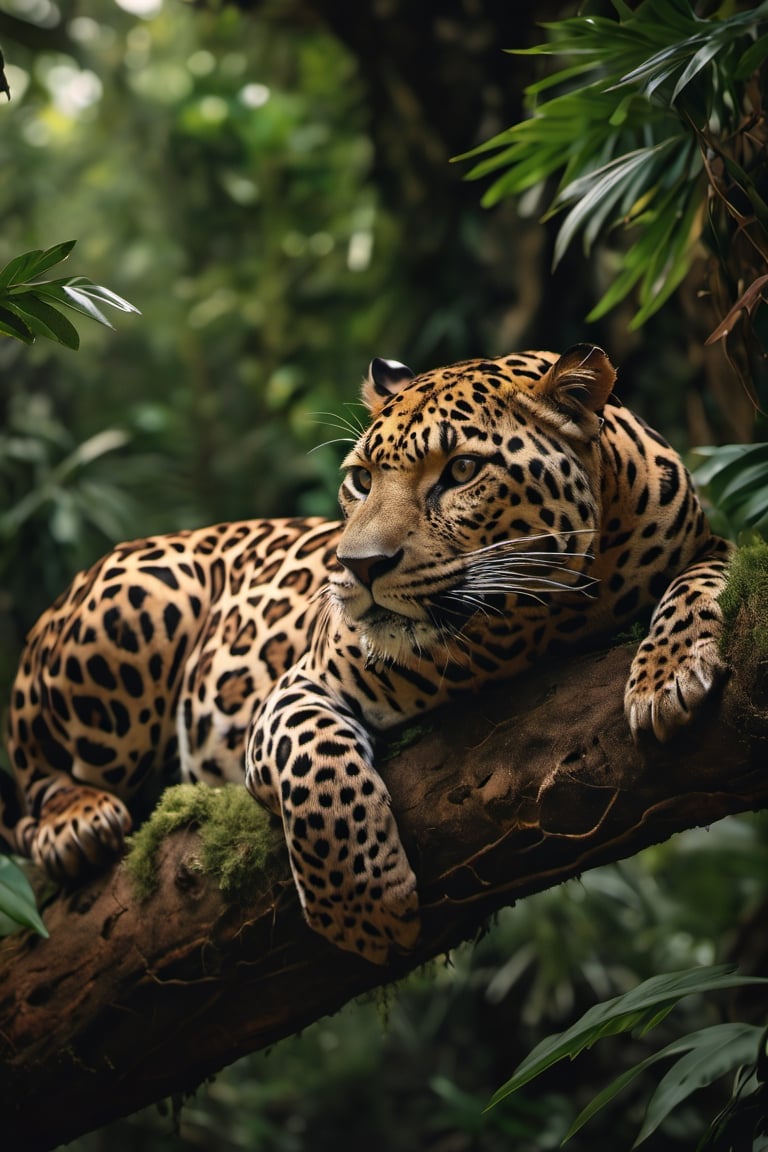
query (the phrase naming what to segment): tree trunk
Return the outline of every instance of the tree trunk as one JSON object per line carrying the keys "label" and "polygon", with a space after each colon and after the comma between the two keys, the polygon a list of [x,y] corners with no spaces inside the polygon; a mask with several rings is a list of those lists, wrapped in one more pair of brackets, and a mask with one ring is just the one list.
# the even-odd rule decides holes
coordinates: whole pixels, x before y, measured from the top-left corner
{"label": "tree trunk", "polygon": [[535,891],[552,886],[598,864],[624,858],[687,827],[708,824],[730,813],[768,806],[768,719],[766,683],[745,683],[741,669],[727,684],[721,704],[684,736],[669,745],[633,746],[621,710],[622,689],[631,659],[631,648],[620,647],[542,669],[431,718],[432,729],[385,766],[400,827],[419,879],[424,926],[418,948],[382,970],[331,946],[304,927],[286,862],[279,879],[246,905],[227,905],[214,883],[193,869],[197,838],[193,829],[173,835],[162,845],[159,889],[147,903],[138,902],[123,867],[74,893],[53,898],[44,911],[50,940],[27,934],[7,940],[0,954],[0,1100],[4,1146],[45,1150],[172,1093],[189,1091],[230,1061],[288,1036],[377,984],[394,980],[476,933],[491,913]]}

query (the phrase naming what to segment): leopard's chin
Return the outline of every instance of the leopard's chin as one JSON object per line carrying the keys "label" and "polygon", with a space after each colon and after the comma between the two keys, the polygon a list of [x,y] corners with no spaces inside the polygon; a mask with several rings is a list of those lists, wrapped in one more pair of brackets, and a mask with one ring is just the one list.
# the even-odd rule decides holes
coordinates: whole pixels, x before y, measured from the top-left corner
{"label": "leopard's chin", "polygon": [[379,606],[374,606],[368,610],[357,624],[361,647],[365,656],[366,666],[386,665],[413,666],[425,660],[444,660],[451,657],[448,648],[449,637],[445,631],[430,620],[415,620]]}

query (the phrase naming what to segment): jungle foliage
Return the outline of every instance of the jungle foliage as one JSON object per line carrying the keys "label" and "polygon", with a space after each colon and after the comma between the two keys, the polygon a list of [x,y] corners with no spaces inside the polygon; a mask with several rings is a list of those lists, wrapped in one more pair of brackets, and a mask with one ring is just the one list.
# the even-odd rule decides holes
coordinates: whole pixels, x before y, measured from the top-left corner
{"label": "jungle foliage", "polygon": [[[688,276],[703,247],[709,254],[705,287],[717,320],[706,343],[719,342],[749,396],[758,408],[768,339],[768,320],[762,307],[768,291],[768,141],[765,123],[765,61],[768,56],[768,3],[733,11],[725,4],[703,19],[686,0],[646,0],[634,6],[615,0],[611,17],[583,13],[546,25],[548,41],[518,53],[557,58],[561,64],[525,89],[529,116],[460,158],[484,156],[468,173],[470,180],[494,176],[482,199],[488,207],[511,195],[539,206],[548,199],[544,219],[564,215],[554,241],[553,261],[556,266],[579,234],[586,255],[598,241],[611,248],[609,285],[587,317],[596,321],[631,295],[637,306],[628,328],[639,328],[661,309]],[[748,449],[741,445],[707,448],[708,463],[697,474],[731,533],[768,530],[768,472],[765,443]]]}

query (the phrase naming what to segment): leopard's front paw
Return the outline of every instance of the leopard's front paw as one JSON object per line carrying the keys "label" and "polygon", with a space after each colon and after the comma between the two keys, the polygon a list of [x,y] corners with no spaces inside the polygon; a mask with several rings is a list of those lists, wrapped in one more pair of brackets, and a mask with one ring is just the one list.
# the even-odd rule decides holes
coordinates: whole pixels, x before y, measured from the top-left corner
{"label": "leopard's front paw", "polygon": [[103,870],[124,853],[126,835],[132,828],[131,818],[123,802],[114,795],[82,785],[67,785],[52,793],[43,804],[39,820],[30,829],[28,852],[37,864],[57,881],[71,881]]}
{"label": "leopard's front paw", "polygon": [[625,691],[624,704],[626,716],[634,738],[644,731],[652,732],[660,742],[666,741],[691,721],[726,673],[726,667],[720,656],[718,640],[710,634],[695,639],[659,642],[650,637],[641,645],[634,659]]}
{"label": "leopard's front paw", "polygon": [[[398,884],[383,886],[379,879],[357,880],[343,895],[337,890],[329,895],[316,895],[312,892],[306,893],[305,916],[310,927],[330,940],[338,947],[358,954],[373,963],[382,965],[387,963],[393,950],[407,951],[415,945],[420,929],[415,876],[409,868],[408,873]],[[335,895],[342,895],[341,901],[334,902]]]}
{"label": "leopard's front paw", "polygon": [[394,819],[388,809],[379,811],[375,825],[361,817],[351,828],[346,817],[337,818],[334,827],[335,841],[327,854],[323,838],[303,847],[294,839],[291,853],[293,872],[308,925],[339,947],[353,952],[376,964],[386,964],[393,950],[409,950],[415,945],[420,929],[416,880],[400,841]]}

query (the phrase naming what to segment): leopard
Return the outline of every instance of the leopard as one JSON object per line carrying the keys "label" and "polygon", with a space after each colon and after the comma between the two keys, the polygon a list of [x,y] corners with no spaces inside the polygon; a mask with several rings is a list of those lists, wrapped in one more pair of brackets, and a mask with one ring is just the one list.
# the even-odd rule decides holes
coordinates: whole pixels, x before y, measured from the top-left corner
{"label": "leopard", "polygon": [[719,601],[733,546],[714,534],[680,455],[615,394],[616,371],[606,351],[583,343],[561,353],[537,351],[466,360],[416,375],[399,361],[376,357],[363,380],[362,399],[370,416],[342,464],[339,519],[300,517],[229,522],[121,543],[71,584],[30,630],[11,695],[7,741],[14,786],[5,786],[0,830],[12,851],[29,857],[61,885],[76,885],[111,866],[126,850],[137,797],[150,781],[159,791],[178,780],[208,785],[239,784],[281,821],[305,922],[334,945],[378,965],[415,949],[421,932],[417,880],[399,833],[378,750],[388,731],[602,636],[615,635],[642,618],[651,622],[634,656],[622,699],[626,720],[636,740],[669,741],[697,716],[728,673],[718,647],[723,624]]}

